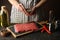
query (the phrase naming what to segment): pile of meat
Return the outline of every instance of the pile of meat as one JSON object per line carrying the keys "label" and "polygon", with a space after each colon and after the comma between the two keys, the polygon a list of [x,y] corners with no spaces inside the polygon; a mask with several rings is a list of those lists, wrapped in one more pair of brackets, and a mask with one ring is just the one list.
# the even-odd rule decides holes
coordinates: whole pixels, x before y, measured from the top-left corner
{"label": "pile of meat", "polygon": [[20,32],[31,31],[36,31],[38,28],[36,24],[34,23],[26,23],[22,24],[15,24],[14,26],[15,32]]}

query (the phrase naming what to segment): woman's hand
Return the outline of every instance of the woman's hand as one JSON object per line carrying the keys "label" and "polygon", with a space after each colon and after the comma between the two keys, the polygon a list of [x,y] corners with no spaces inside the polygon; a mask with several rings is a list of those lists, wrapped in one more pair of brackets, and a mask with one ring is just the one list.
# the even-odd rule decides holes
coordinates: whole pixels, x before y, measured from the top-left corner
{"label": "woman's hand", "polygon": [[19,10],[23,12],[24,13],[26,14],[24,15],[31,16],[30,13],[28,13],[22,4],[19,4]]}
{"label": "woman's hand", "polygon": [[29,14],[34,15],[37,8],[34,6],[32,9],[31,13]]}

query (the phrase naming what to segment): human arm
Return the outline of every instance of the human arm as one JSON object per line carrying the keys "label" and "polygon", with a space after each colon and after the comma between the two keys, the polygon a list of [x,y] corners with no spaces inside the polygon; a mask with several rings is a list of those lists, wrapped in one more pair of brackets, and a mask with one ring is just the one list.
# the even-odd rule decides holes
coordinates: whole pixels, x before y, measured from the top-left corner
{"label": "human arm", "polygon": [[29,16],[29,13],[25,10],[24,6],[20,3],[18,3],[18,0],[7,0],[19,10],[23,12],[25,13],[23,14],[27,14],[25,15]]}
{"label": "human arm", "polygon": [[37,8],[43,5],[47,0],[39,0],[41,1],[34,6]]}
{"label": "human arm", "polygon": [[43,5],[47,0],[40,0],[40,2],[35,5],[32,9],[31,15],[32,14],[33,14],[35,10]]}
{"label": "human arm", "polygon": [[7,0],[18,9],[19,5],[18,0]]}

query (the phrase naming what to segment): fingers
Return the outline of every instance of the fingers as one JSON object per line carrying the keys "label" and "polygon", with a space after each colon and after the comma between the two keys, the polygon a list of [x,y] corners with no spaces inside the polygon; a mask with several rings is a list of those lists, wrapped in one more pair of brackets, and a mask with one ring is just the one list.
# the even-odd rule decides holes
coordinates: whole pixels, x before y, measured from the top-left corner
{"label": "fingers", "polygon": [[30,13],[27,12],[25,8],[24,8],[22,4],[20,4],[20,5],[23,10],[25,14],[25,15],[30,16],[31,16]]}
{"label": "fingers", "polygon": [[35,5],[32,9],[32,10],[30,14],[33,15],[35,14],[36,9]]}
{"label": "fingers", "polygon": [[30,16],[32,15],[28,12],[26,10],[22,4],[19,4],[20,7],[18,8],[23,12],[24,12],[25,15]]}
{"label": "fingers", "polygon": [[27,12],[26,13],[25,15],[30,16],[31,16],[31,14]]}

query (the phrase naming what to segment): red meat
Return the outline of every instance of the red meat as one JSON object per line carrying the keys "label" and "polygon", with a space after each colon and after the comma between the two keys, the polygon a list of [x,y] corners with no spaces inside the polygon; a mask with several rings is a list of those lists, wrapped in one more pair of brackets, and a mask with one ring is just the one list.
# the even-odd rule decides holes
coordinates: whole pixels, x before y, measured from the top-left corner
{"label": "red meat", "polygon": [[23,24],[15,24],[14,26],[15,32],[19,32],[30,31],[34,31],[38,29],[38,28],[35,23],[27,23]]}
{"label": "red meat", "polygon": [[15,32],[23,32],[24,31],[23,26],[22,24],[15,24],[14,26]]}

